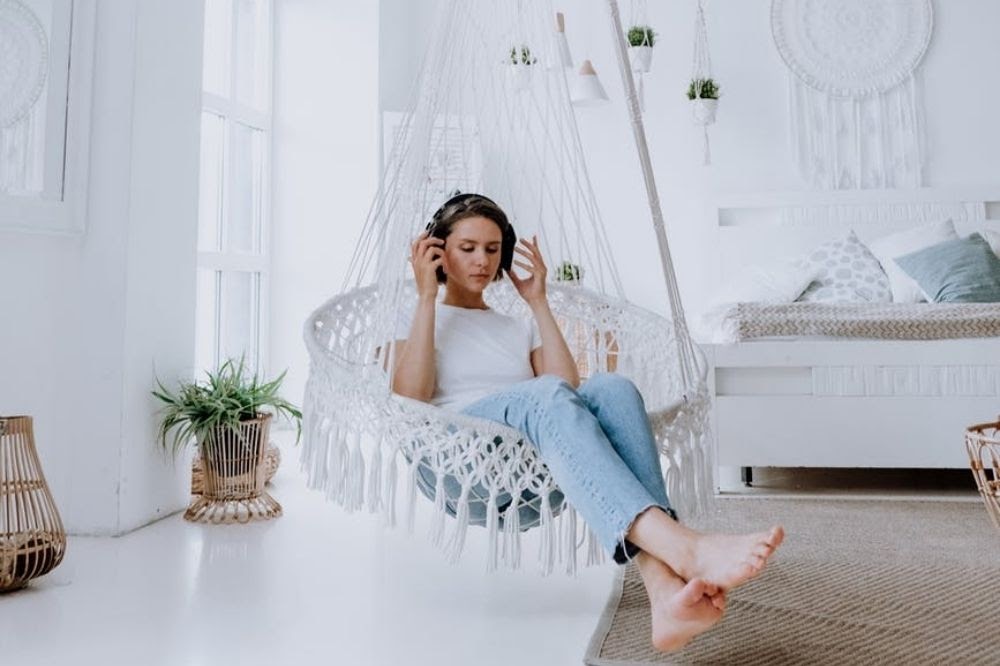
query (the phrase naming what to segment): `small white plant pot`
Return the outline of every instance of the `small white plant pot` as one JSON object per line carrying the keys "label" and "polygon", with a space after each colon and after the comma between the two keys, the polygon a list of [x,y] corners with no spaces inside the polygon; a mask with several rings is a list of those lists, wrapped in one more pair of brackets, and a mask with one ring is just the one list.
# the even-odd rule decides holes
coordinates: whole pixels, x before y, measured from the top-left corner
{"label": "small white plant pot", "polygon": [[707,99],[698,98],[690,100],[692,107],[692,113],[695,124],[707,126],[715,123],[718,101],[717,99]]}
{"label": "small white plant pot", "polygon": [[649,73],[651,69],[653,51],[653,47],[649,46],[629,46],[629,52],[631,68],[635,72]]}
{"label": "small white plant pot", "polygon": [[522,91],[530,88],[533,74],[534,65],[518,64],[512,64],[508,66],[508,75],[510,79],[511,88],[516,91]]}

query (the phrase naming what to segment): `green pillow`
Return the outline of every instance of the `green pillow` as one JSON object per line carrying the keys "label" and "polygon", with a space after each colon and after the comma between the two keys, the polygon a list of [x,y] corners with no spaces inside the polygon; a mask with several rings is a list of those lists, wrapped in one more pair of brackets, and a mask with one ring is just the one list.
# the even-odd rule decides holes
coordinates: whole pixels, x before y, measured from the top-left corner
{"label": "green pillow", "polygon": [[968,302],[973,303],[1000,302],[1000,260],[980,234],[975,233],[968,237],[945,241],[895,259],[899,266],[913,279],[932,302]]}

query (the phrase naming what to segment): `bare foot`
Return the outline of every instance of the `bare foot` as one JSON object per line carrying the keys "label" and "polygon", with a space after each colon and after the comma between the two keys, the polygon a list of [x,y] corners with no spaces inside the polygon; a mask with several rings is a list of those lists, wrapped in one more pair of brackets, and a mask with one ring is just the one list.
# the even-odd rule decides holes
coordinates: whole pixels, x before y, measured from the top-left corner
{"label": "bare foot", "polygon": [[639,552],[636,561],[650,601],[652,625],[652,644],[660,651],[670,651],[680,649],[694,637],[708,629],[721,619],[726,605],[725,593],[716,586],[699,579],[686,582],[667,565],[645,552]]}
{"label": "bare foot", "polygon": [[750,580],[762,571],[768,559],[784,539],[783,527],[775,526],[770,531],[743,535],[713,534],[694,533],[689,560],[677,568],[679,575],[686,580],[702,579],[724,590],[729,590]]}
{"label": "bare foot", "polygon": [[700,579],[725,591],[747,582],[762,571],[768,559],[783,540],[785,531],[778,525],[765,532],[738,535],[701,533],[677,522],[661,509],[653,507],[638,516],[626,536],[628,540],[663,563],[684,581]]}
{"label": "bare foot", "polygon": [[702,579],[695,578],[684,584],[682,580],[676,579],[677,587],[670,588],[666,587],[650,594],[652,618],[652,643],[657,650],[665,652],[676,651],[683,647],[696,636],[704,632],[721,620],[725,605],[725,596],[717,591],[714,597],[709,595],[712,586]]}

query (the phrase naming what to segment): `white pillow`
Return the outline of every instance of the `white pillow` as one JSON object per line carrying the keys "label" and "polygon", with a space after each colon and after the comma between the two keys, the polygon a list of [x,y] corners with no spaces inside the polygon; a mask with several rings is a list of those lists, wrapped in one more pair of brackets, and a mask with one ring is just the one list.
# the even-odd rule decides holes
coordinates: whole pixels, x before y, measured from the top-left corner
{"label": "white pillow", "polygon": [[753,266],[745,267],[721,289],[713,301],[717,304],[748,302],[777,303],[790,303],[796,300],[819,275],[820,267],[812,264],[798,264],[794,262],[784,262],[773,266]]}
{"label": "white pillow", "polygon": [[888,276],[893,302],[908,303],[915,303],[927,300],[917,283],[904,272],[893,259],[942,242],[959,238],[951,218],[946,220],[906,230],[868,242],[868,248],[877,258]]}
{"label": "white pillow", "polygon": [[797,300],[804,302],[834,303],[841,302],[891,302],[892,296],[888,279],[877,259],[851,230],[846,236],[823,243],[801,259],[800,263],[817,266],[818,276]]}
{"label": "white pillow", "polygon": [[794,302],[819,275],[819,267],[815,265],[805,265],[787,261],[773,266],[751,266],[743,268],[718,291],[700,317],[694,317],[694,333],[697,340],[715,343],[735,342],[734,334],[728,329],[726,324],[736,303],[753,302],[774,304]]}

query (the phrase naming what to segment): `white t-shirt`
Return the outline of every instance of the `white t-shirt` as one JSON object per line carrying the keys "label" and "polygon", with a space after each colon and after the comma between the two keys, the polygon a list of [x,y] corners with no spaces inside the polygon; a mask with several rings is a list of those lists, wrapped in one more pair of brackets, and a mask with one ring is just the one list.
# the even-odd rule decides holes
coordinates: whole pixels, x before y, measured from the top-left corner
{"label": "white t-shirt", "polygon": [[[435,328],[436,388],[430,403],[455,412],[482,398],[515,383],[533,378],[534,374],[530,361],[530,353],[541,345],[541,338],[536,323],[501,314],[491,309],[483,310],[457,307],[438,302],[436,307]],[[401,316],[397,329],[397,337],[401,339],[408,337],[413,315],[412,308]]]}

